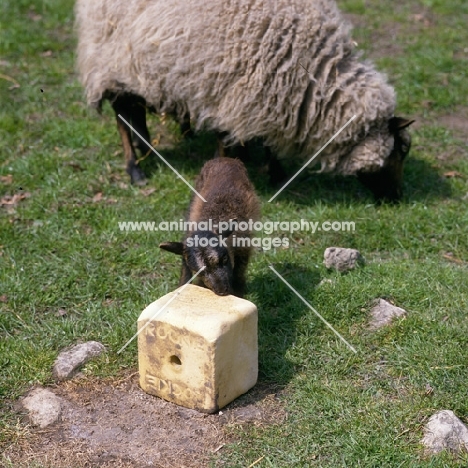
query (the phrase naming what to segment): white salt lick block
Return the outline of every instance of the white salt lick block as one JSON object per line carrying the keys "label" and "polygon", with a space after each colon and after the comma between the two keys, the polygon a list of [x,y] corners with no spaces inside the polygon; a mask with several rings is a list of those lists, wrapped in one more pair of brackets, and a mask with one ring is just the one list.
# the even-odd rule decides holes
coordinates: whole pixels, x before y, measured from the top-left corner
{"label": "white salt lick block", "polygon": [[[148,306],[141,314],[138,321],[138,330],[144,329],[138,336],[138,350],[140,385],[144,391],[182,406],[210,413],[217,411],[254,386],[258,375],[257,308],[252,302],[230,295],[222,297],[205,288],[192,285],[188,285],[162,297]],[[168,306],[158,313],[173,297],[177,295]]]}

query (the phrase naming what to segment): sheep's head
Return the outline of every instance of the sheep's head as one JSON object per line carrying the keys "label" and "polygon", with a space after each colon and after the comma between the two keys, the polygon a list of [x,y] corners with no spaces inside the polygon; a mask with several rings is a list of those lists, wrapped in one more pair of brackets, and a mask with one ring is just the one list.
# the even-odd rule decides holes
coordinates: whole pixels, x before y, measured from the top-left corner
{"label": "sheep's head", "polygon": [[197,277],[199,284],[208,288],[218,295],[223,296],[233,293],[233,261],[229,253],[228,245],[225,241],[232,231],[223,233],[222,235],[209,231],[195,231],[188,236],[183,242],[167,242],[160,244],[160,248],[182,256],[184,264],[194,276],[202,267],[206,267]]}
{"label": "sheep's head", "polygon": [[402,195],[403,168],[405,159],[409,152],[411,144],[411,137],[406,128],[415,121],[393,116],[388,123],[388,129],[394,141],[393,148],[390,154],[386,160],[384,166],[373,172],[366,172],[362,171],[357,174],[360,181],[371,190],[378,201],[385,201],[394,202],[399,200]]}

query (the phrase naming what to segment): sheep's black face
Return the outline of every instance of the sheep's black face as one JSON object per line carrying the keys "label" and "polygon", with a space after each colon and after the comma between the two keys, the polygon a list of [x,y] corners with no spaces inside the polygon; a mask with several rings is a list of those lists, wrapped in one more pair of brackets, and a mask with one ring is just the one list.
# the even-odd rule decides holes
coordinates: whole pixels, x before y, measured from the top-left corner
{"label": "sheep's black face", "polygon": [[394,146],[392,151],[388,158],[385,166],[377,172],[367,173],[359,173],[358,177],[361,182],[372,191],[377,201],[392,202],[397,202],[402,196],[403,169],[405,159],[409,152],[411,144],[411,137],[406,128],[414,122],[397,117],[392,117],[389,122],[389,131],[394,137]]}
{"label": "sheep's black face", "polygon": [[234,293],[232,287],[233,281],[233,267],[227,247],[227,240],[221,236],[209,231],[196,231],[187,238],[185,242],[183,256],[184,260],[191,271],[194,274],[204,266],[206,267],[198,276],[202,284],[210,289],[218,295],[222,296]]}

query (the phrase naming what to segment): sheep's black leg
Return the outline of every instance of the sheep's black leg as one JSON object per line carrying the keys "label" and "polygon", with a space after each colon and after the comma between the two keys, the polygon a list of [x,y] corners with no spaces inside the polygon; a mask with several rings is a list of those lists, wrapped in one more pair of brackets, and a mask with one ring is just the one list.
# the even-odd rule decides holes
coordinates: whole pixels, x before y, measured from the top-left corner
{"label": "sheep's black leg", "polygon": [[132,125],[145,141],[144,141],[136,134],[132,135],[134,142],[140,152],[142,157],[146,156],[152,152],[151,148],[149,147],[147,143],[151,144],[149,132],[147,127],[146,116],[146,106],[144,100],[137,98],[131,106],[132,120]]}
{"label": "sheep's black leg", "polygon": [[214,157],[228,157],[237,158],[244,162],[246,162],[249,158],[249,154],[248,147],[247,143],[243,144],[237,144],[228,148],[224,145],[223,141],[227,134],[226,132],[216,132],[218,146]]}
{"label": "sheep's black leg", "polygon": [[265,147],[265,157],[267,161],[269,178],[272,185],[278,185],[286,181],[288,176],[286,172],[279,161],[276,157],[271,151],[269,147]]}
{"label": "sheep's black leg", "polygon": [[227,155],[225,147],[223,141],[223,139],[226,134],[223,132],[216,134],[217,138],[217,149],[215,153],[215,157],[227,157]]}
{"label": "sheep's black leg", "polygon": [[249,149],[248,142],[243,143],[245,144],[239,144],[234,147],[234,151],[233,152],[235,157],[239,159],[244,163],[248,162],[249,158]]}
{"label": "sheep's black leg", "polygon": [[192,138],[194,134],[191,128],[190,120],[190,116],[189,113],[186,113],[183,118],[180,124],[180,129],[183,137],[186,138]]}
{"label": "sheep's black leg", "polygon": [[[146,127],[146,114],[144,118],[145,122],[143,128],[141,128],[141,113],[140,104],[135,96],[127,95],[121,95],[110,101],[115,112],[116,116],[118,130],[121,137],[126,163],[126,170],[130,177],[133,184],[140,185],[146,185],[146,178],[142,170],[138,165],[136,154],[132,141],[132,131],[129,127],[119,116],[120,115],[131,125],[138,124],[134,127],[137,131],[141,132],[143,137],[149,137]],[[141,150],[143,144],[138,137],[138,146]]]}

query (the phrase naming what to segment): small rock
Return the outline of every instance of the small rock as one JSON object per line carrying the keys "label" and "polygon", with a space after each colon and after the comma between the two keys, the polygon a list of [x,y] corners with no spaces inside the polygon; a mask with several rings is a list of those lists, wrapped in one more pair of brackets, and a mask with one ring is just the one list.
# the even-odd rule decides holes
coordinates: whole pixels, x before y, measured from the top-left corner
{"label": "small rock", "polygon": [[62,399],[46,388],[38,387],[31,391],[21,402],[22,407],[28,411],[28,417],[31,423],[42,428],[44,428],[56,422],[60,418],[62,410]]}
{"label": "small rock", "polygon": [[432,415],[425,427],[422,443],[427,449],[433,453],[438,453],[445,449],[453,452],[459,452],[463,450],[468,450],[468,429],[452,411],[448,410],[442,410]]}
{"label": "small rock", "polygon": [[317,287],[321,287],[325,285],[329,284],[333,285],[333,281],[332,280],[328,278],[325,278],[321,280],[317,286]]}
{"label": "small rock", "polygon": [[92,341],[77,345],[66,351],[61,352],[54,363],[53,374],[56,380],[64,380],[71,379],[79,369],[83,365],[92,358],[101,354],[105,349],[104,345],[95,341]]}
{"label": "small rock", "polygon": [[369,326],[371,329],[375,330],[390,324],[395,317],[405,316],[407,313],[405,310],[399,307],[395,306],[383,299],[379,299],[378,303],[371,309],[371,318]]}
{"label": "small rock", "polygon": [[325,250],[324,255],[324,263],[326,267],[330,269],[333,268],[341,272],[344,272],[353,269],[360,264],[364,264],[364,260],[359,251],[354,249],[343,248],[337,247],[330,247]]}

